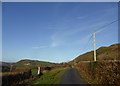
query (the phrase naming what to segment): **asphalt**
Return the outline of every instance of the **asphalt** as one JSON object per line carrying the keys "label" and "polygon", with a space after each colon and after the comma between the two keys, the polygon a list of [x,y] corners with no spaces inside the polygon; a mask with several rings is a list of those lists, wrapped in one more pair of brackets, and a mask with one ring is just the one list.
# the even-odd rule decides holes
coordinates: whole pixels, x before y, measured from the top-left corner
{"label": "asphalt", "polygon": [[61,84],[87,84],[85,85],[89,84],[83,79],[75,68],[71,68],[67,70],[64,74],[61,79]]}

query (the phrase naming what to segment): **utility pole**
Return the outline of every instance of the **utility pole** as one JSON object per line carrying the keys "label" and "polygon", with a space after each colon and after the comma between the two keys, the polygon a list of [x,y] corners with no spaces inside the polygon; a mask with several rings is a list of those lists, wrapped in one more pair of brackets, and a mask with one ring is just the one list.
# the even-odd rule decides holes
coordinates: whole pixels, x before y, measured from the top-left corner
{"label": "utility pole", "polygon": [[96,61],[96,33],[95,29],[93,34],[94,44],[94,61]]}
{"label": "utility pole", "polygon": [[41,67],[38,66],[38,77],[41,73]]}
{"label": "utility pole", "polygon": [[11,63],[10,68],[10,72],[12,72],[12,69],[13,65]]}
{"label": "utility pole", "polygon": [[74,59],[74,65],[76,65],[76,61]]}

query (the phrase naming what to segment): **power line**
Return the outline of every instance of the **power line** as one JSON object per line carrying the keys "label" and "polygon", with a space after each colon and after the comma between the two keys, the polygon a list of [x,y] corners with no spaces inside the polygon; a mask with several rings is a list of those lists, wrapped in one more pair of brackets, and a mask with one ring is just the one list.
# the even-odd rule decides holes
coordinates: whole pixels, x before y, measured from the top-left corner
{"label": "power line", "polygon": [[[96,32],[103,29],[108,26],[120,20],[120,19],[118,19],[116,20],[111,22],[95,30]],[[88,40],[84,48],[83,47],[83,51],[87,49],[85,48],[89,47],[87,46],[91,39],[92,39],[93,35],[93,33]],[[75,56],[79,55],[77,54],[79,53],[81,52],[77,52],[77,53]],[[74,58],[74,55],[73,56]]]}
{"label": "power line", "polygon": [[84,46],[84,50],[86,50],[88,44],[92,38],[93,34],[92,34],[88,40],[85,47]]}
{"label": "power line", "polygon": [[[82,51],[86,50],[87,47],[88,47],[88,44],[89,44],[90,40],[92,39],[93,34],[92,35],[91,34],[87,42],[86,42],[85,46]],[[79,53],[80,53],[80,51],[76,52],[76,54],[73,55],[73,57],[78,57],[80,54]],[[79,55],[78,54],[79,54]]]}
{"label": "power line", "polygon": [[118,19],[116,20],[111,22],[97,29],[96,28],[96,32],[103,29],[108,26],[120,20],[120,19]]}
{"label": "power line", "polygon": [[[120,20],[120,19],[113,21],[108,24],[105,25],[95,30],[96,32],[103,29],[104,28]],[[92,38],[93,34],[92,34],[88,40],[84,48],[84,51],[86,49],[88,44]]]}
{"label": "power line", "polygon": [[[120,20],[120,19],[113,21],[99,28],[95,30],[96,32],[103,29],[108,26]],[[93,33],[88,40],[83,50],[83,51],[87,49],[85,48],[89,47],[87,46],[92,38],[93,37]]]}
{"label": "power line", "polygon": [[[118,19],[116,20],[111,22],[95,30],[97,32],[101,30],[110,25],[120,20],[120,19]],[[87,46],[92,38],[93,34],[92,34],[86,44],[84,48],[83,47],[83,51],[87,49],[85,48],[89,47]],[[119,8],[119,3],[118,6]]]}
{"label": "power line", "polygon": [[[113,21],[110,23],[101,27],[94,31],[96,31],[96,32],[100,30],[101,30],[109,25],[110,25],[118,21],[119,21],[119,19],[114,21]],[[92,34],[88,40],[84,48],[82,49],[86,50],[87,46],[92,38],[93,34]]]}

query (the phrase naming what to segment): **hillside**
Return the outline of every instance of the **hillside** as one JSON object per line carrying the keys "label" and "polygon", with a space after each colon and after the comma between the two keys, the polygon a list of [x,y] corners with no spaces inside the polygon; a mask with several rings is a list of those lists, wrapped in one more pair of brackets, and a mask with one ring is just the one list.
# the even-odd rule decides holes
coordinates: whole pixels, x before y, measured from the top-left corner
{"label": "hillside", "polygon": [[2,71],[1,70],[0,72],[7,72],[10,71],[10,65],[4,62],[0,62],[0,70],[2,69]]}
{"label": "hillside", "polygon": [[14,67],[21,69],[30,68],[34,68],[38,66],[49,66],[53,64],[53,63],[41,61],[36,60],[32,60],[24,59],[25,60],[21,60],[13,64]]}
{"label": "hillside", "polygon": [[23,59],[25,60],[21,60],[14,64],[17,65],[36,65],[47,66],[52,64],[53,63],[43,61],[33,60]]}
{"label": "hillside", "polygon": [[[106,47],[101,47],[98,49],[97,50],[97,60],[120,60],[120,58],[118,54],[120,54],[118,52],[120,51],[120,47],[119,49],[120,44],[113,44],[113,45]],[[88,52],[79,56],[72,61],[70,63],[74,61],[77,63],[80,61],[93,61],[93,51],[89,51],[91,52]]]}
{"label": "hillside", "polygon": [[10,65],[13,63],[1,62],[0,63],[0,70],[2,66],[2,72],[9,72],[10,70]]}
{"label": "hillside", "polygon": [[2,68],[2,72],[9,72],[11,67],[12,71],[18,71],[19,70],[20,71],[32,68],[37,68],[37,66],[42,66],[40,67],[46,66],[50,66],[55,64],[53,63],[47,62],[35,60],[23,59],[25,60],[21,60],[15,63],[10,63],[12,64],[9,63],[1,62],[0,65],[3,65],[1,66]]}

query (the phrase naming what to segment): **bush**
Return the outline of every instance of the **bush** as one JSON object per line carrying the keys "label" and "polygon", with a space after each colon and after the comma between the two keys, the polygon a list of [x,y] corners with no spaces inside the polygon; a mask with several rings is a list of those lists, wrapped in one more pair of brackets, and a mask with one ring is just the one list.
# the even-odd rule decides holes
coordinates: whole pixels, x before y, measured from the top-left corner
{"label": "bush", "polygon": [[76,65],[76,66],[79,70],[84,76],[84,77],[89,83],[94,84],[113,84],[117,86],[120,84],[119,80],[120,82],[120,61],[102,61],[90,62],[86,61],[88,62],[84,61],[83,63],[81,60],[81,62]]}
{"label": "bush", "polygon": [[14,74],[15,73],[11,74],[7,75],[9,74],[2,76],[2,86],[13,86],[19,84],[19,82],[25,80],[25,79],[29,79],[30,78],[32,74],[31,75],[31,70],[28,70],[28,71],[20,73],[16,73]]}

